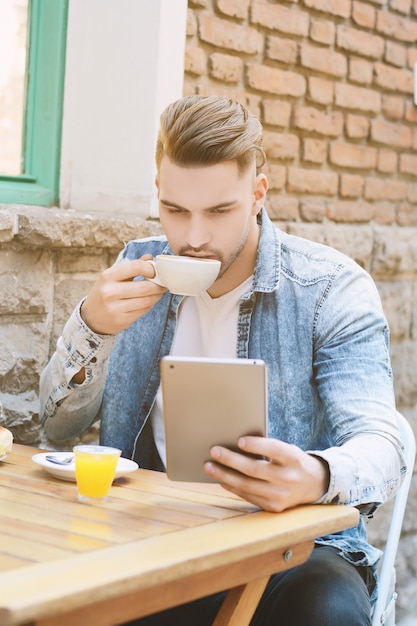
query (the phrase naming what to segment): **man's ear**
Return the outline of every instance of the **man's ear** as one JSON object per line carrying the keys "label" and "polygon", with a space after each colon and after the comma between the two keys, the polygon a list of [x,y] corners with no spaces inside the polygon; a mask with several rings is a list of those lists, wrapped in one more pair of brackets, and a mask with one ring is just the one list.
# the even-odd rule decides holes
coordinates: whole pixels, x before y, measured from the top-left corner
{"label": "man's ear", "polygon": [[159,192],[159,180],[157,174],[155,177],[155,185]]}
{"label": "man's ear", "polygon": [[259,173],[256,177],[254,181],[254,203],[253,207],[254,211],[254,215],[258,214],[264,204],[266,198],[267,192],[269,185],[267,177],[263,173]]}

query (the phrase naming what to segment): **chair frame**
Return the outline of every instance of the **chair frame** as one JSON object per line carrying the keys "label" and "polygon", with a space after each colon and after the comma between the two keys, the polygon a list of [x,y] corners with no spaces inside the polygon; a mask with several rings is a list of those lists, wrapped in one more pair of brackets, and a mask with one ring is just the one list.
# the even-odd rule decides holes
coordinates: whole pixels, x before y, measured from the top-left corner
{"label": "chair frame", "polygon": [[416,441],[414,433],[409,423],[404,416],[397,412],[398,423],[404,448],[404,453],[407,469],[403,482],[394,500],[394,504],[379,577],[377,601],[375,605],[372,617],[372,626],[395,626],[395,606],[397,595],[395,588],[396,578],[395,563],[411,481],[415,462],[416,448]]}

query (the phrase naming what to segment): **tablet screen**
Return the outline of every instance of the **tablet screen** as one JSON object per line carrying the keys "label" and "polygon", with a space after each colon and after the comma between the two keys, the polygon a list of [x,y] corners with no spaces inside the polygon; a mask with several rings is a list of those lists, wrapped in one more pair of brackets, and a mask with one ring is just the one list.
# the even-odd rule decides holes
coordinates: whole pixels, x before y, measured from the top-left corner
{"label": "tablet screen", "polygon": [[172,480],[208,482],[214,481],[203,470],[204,463],[210,459],[209,449],[214,445],[221,445],[235,450],[238,438],[244,435],[267,436],[267,369],[264,361],[252,359],[223,359],[180,357],[167,356],[161,359],[161,378],[167,458],[167,475]]}

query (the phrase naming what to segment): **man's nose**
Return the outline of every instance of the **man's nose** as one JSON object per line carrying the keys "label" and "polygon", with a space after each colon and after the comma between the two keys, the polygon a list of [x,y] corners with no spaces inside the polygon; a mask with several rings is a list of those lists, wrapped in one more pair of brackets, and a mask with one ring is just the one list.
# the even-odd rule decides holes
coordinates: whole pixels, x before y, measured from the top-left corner
{"label": "man's nose", "polygon": [[186,244],[190,247],[194,249],[198,249],[204,247],[210,240],[210,235],[209,231],[207,227],[202,220],[195,219],[190,222],[187,229],[186,236]]}

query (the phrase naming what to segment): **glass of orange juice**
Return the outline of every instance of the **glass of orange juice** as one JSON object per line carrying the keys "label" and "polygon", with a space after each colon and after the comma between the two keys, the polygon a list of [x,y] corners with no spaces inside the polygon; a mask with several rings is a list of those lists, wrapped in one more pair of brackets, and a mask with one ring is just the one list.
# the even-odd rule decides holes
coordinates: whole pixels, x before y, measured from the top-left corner
{"label": "glass of orange juice", "polygon": [[121,454],[120,449],[105,446],[81,444],[73,448],[75,459],[75,472],[79,501],[94,503],[105,501],[107,497],[114,478],[118,460]]}

